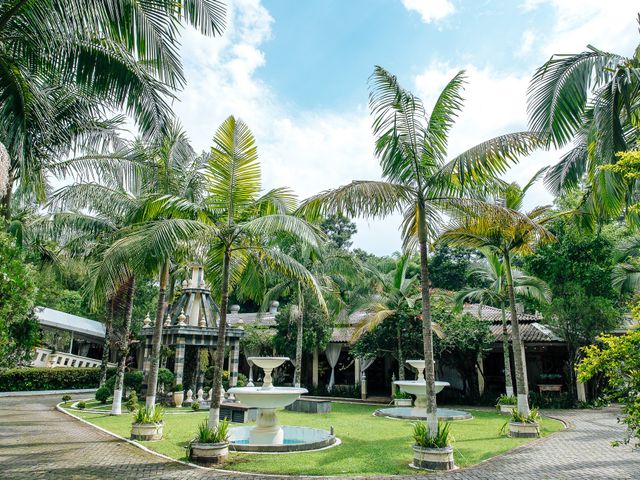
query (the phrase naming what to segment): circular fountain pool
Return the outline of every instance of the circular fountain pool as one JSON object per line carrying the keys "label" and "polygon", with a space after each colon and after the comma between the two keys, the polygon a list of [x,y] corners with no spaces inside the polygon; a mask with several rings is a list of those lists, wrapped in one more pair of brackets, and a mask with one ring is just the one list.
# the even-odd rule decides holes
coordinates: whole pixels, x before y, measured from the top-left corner
{"label": "circular fountain pool", "polygon": [[[408,407],[391,407],[375,410],[374,415],[379,416],[383,416],[402,419],[425,420],[426,418],[426,413],[424,408]],[[472,419],[472,415],[464,411],[445,408],[437,408],[437,415],[439,419],[446,421]]]}
{"label": "circular fountain pool", "polygon": [[286,425],[281,427],[284,435],[281,443],[275,444],[259,444],[250,442],[250,434],[253,427],[247,426],[235,427],[230,429],[230,446],[233,450],[241,452],[268,453],[277,453],[296,452],[314,450],[326,448],[337,444],[338,439],[328,431],[320,429],[296,426],[288,426]]}

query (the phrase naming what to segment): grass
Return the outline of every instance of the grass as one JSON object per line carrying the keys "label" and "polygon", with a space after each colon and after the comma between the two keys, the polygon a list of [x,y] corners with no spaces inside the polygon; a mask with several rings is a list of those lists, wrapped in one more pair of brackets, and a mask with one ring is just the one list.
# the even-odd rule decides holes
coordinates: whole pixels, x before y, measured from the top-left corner
{"label": "grass", "polygon": [[[295,412],[279,411],[278,416],[282,424],[307,426],[328,429],[333,426],[336,434],[342,441],[341,445],[323,451],[280,455],[263,455],[232,453],[223,468],[248,472],[306,475],[346,475],[403,474],[416,473],[408,465],[412,459],[412,422],[371,416],[377,407],[333,402],[331,414],[308,414]],[[451,430],[456,464],[461,467],[472,465],[526,443],[532,440],[509,438],[499,433],[507,418],[492,411],[470,410],[474,417],[472,420],[451,422]],[[140,442],[149,448],[177,459],[186,460],[186,445],[196,434],[198,425],[209,413],[205,411],[186,415],[165,415],[164,439],[156,442]],[[76,415],[122,436],[129,437],[132,415],[114,416],[74,411]],[[561,422],[547,418],[541,418],[541,434],[545,436],[564,427]]]}

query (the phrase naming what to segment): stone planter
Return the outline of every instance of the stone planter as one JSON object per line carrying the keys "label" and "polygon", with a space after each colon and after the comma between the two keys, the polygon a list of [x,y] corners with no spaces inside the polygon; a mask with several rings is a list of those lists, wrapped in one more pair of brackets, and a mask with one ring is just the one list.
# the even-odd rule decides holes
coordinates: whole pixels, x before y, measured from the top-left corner
{"label": "stone planter", "polygon": [[229,452],[228,448],[229,444],[228,442],[214,443],[203,443],[193,442],[190,446],[190,457],[192,460],[205,465],[222,463],[227,456]]}
{"label": "stone planter", "polygon": [[414,444],[413,449],[414,454],[413,461],[413,466],[420,469],[443,470],[450,470],[454,468],[453,446],[449,446],[442,448],[424,448]]}
{"label": "stone planter", "polygon": [[536,438],[540,436],[539,427],[539,423],[523,423],[510,421],[509,424],[509,436],[516,438]]}
{"label": "stone planter", "polygon": [[410,398],[394,398],[394,405],[400,407],[411,407],[412,405],[412,399]]}
{"label": "stone planter", "polygon": [[174,392],[173,395],[173,399],[175,406],[179,408],[181,407],[184,400],[184,393],[185,392],[182,391],[178,392]]}
{"label": "stone planter", "polygon": [[161,440],[163,435],[163,428],[164,424],[162,422],[157,424],[155,423],[133,423],[131,431],[131,438],[135,440],[154,441]]}
{"label": "stone planter", "polygon": [[503,414],[511,415],[513,411],[516,407],[516,405],[502,405],[502,403],[499,407],[500,413]]}

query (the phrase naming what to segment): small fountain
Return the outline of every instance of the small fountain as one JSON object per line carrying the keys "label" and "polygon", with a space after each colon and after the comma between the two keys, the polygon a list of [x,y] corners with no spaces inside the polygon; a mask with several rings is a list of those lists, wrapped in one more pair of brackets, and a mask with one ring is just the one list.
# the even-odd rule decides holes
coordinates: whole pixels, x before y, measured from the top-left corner
{"label": "small fountain", "polygon": [[[397,418],[414,419],[426,419],[426,382],[424,374],[424,370],[426,364],[425,360],[407,360],[406,362],[418,371],[417,380],[400,380],[393,382],[401,390],[416,397],[414,407],[396,407],[379,409],[374,414],[380,416],[385,416]],[[437,417],[443,420],[452,420],[469,419],[473,417],[468,413],[463,411],[444,408],[437,408]],[[450,386],[449,382],[435,381],[435,390],[436,394],[440,392],[446,387]]]}
{"label": "small fountain", "polygon": [[252,427],[248,426],[235,427],[230,429],[230,443],[237,451],[260,452],[287,452],[320,449],[335,444],[337,439],[331,432],[319,429],[294,426],[279,426],[276,414],[276,408],[282,408],[294,402],[301,395],[309,392],[305,389],[293,387],[278,387],[272,385],[272,371],[290,359],[287,357],[249,357],[248,360],[264,370],[264,378],[262,387],[251,386],[230,388],[228,392],[234,395],[237,401],[248,407],[258,409],[256,425]]}

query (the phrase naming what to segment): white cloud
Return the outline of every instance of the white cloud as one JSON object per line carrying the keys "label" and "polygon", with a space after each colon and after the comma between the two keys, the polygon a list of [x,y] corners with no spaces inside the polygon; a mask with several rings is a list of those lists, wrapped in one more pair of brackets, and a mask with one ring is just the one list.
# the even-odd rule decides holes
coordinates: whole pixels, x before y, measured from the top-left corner
{"label": "white cloud", "polygon": [[440,20],[454,13],[455,9],[453,3],[449,0],[402,0],[403,5],[407,10],[414,11],[420,14],[423,22],[428,24],[434,21]]}
{"label": "white cloud", "polygon": [[518,56],[525,56],[531,53],[536,37],[532,30],[525,30],[522,34],[521,43],[520,47],[515,54]]}

